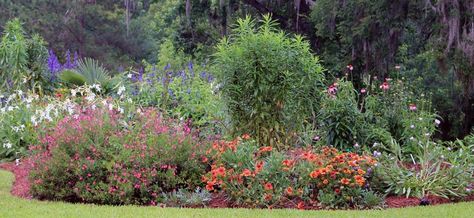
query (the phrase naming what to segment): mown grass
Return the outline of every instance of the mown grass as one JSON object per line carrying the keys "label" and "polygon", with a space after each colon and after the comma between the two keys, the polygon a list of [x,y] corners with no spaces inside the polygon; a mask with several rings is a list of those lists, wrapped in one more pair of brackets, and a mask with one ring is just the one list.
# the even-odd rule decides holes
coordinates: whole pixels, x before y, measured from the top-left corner
{"label": "mown grass", "polygon": [[474,217],[474,203],[462,203],[437,206],[418,207],[399,209],[378,210],[364,211],[309,211],[287,210],[236,209],[189,209],[167,208],[151,207],[129,206],[103,206],[80,204],[74,204],[58,202],[46,202],[34,200],[26,200],[15,197],[10,194],[13,179],[13,175],[9,172],[0,170],[0,217],[88,217],[194,217],[222,217],[226,218],[237,217],[298,217],[393,217],[399,218],[402,217],[427,217],[431,218],[438,217]]}

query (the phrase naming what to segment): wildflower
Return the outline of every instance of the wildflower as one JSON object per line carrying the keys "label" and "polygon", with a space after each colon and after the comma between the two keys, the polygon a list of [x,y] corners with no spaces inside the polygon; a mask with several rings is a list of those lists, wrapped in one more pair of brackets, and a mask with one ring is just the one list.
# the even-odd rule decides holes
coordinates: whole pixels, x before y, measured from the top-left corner
{"label": "wildflower", "polygon": [[264,184],[264,189],[268,191],[273,190],[273,185],[270,183],[268,182]]}
{"label": "wildflower", "polygon": [[412,111],[416,111],[417,110],[417,106],[416,105],[412,103],[413,104],[409,104],[409,110]]}
{"label": "wildflower", "polygon": [[297,205],[297,209],[302,210],[306,209],[305,208],[305,205],[303,201],[299,202]]}
{"label": "wildflower", "polygon": [[375,142],[372,147],[377,147],[379,143]]}
{"label": "wildflower", "polygon": [[310,173],[310,177],[314,179],[315,178],[317,178],[320,174],[318,170],[315,170]]}
{"label": "wildflower", "polygon": [[212,181],[208,181],[206,185],[206,189],[209,191],[213,191],[214,189],[214,185],[216,184]]}
{"label": "wildflower", "polygon": [[242,139],[246,140],[250,139],[250,135],[248,134],[243,134],[242,137]]}
{"label": "wildflower", "polygon": [[15,164],[16,166],[20,165],[20,159],[16,159],[15,162]]}
{"label": "wildflower", "polygon": [[367,173],[363,170],[361,169],[359,169],[357,170],[357,171],[359,175],[363,175]]}
{"label": "wildflower", "polygon": [[354,145],[354,149],[355,147],[356,149],[360,147],[361,146],[357,143],[355,143]]}
{"label": "wildflower", "polygon": [[255,169],[256,167],[255,172],[257,175],[263,168],[264,163],[262,161],[258,161],[256,164]]}
{"label": "wildflower", "polygon": [[326,185],[330,182],[326,179],[324,179],[323,182],[324,185]]}
{"label": "wildflower", "polygon": [[292,167],[294,163],[294,161],[286,159],[282,161],[282,164],[287,167]]}
{"label": "wildflower", "polygon": [[353,66],[350,64],[346,66],[347,69],[351,71],[353,70]]}
{"label": "wildflower", "polygon": [[395,65],[395,69],[397,69],[397,70],[401,69],[401,66],[399,65]]}
{"label": "wildflower", "polygon": [[5,143],[4,142],[3,147],[7,149],[11,149],[12,148],[12,144],[11,143],[7,141],[7,143]]}
{"label": "wildflower", "polygon": [[376,158],[381,156],[381,152],[375,151],[373,153],[374,158],[375,156]]}
{"label": "wildflower", "polygon": [[414,126],[416,125],[412,124],[411,123],[410,128],[414,129],[416,127]]}
{"label": "wildflower", "polygon": [[117,95],[121,96],[125,90],[125,86],[120,86],[117,91]]}
{"label": "wildflower", "polygon": [[101,87],[100,84],[93,84],[91,87],[91,89],[94,89],[99,92],[101,91]]}
{"label": "wildflower", "polygon": [[247,177],[252,176],[252,172],[248,169],[244,169],[241,175],[242,176]]}
{"label": "wildflower", "polygon": [[264,199],[265,201],[269,201],[272,200],[272,195],[267,193],[267,194],[264,195]]}
{"label": "wildflower", "polygon": [[289,196],[293,195],[293,189],[290,185],[289,187],[287,187],[286,191],[287,195],[291,195]]}
{"label": "wildflower", "polygon": [[346,178],[344,178],[340,180],[341,184],[346,185],[350,184],[350,180]]}
{"label": "wildflower", "polygon": [[384,90],[382,91],[387,91],[390,87],[389,83],[387,81],[383,82],[380,86],[380,89]]}
{"label": "wildflower", "polygon": [[337,89],[338,84],[337,83],[333,83],[333,84],[329,86],[327,91],[329,95],[330,94],[332,96],[333,96],[337,93],[338,87]]}
{"label": "wildflower", "polygon": [[435,124],[438,125],[442,122],[441,121],[437,119],[435,119]]}
{"label": "wildflower", "polygon": [[258,150],[261,152],[269,152],[273,150],[274,149],[270,146],[264,146],[266,147],[262,147]]}
{"label": "wildflower", "polygon": [[364,94],[368,91],[364,88],[362,88],[360,92],[363,94]]}
{"label": "wildflower", "polygon": [[320,140],[320,136],[314,136],[313,139],[313,141],[319,141]]}
{"label": "wildflower", "polygon": [[128,75],[127,73],[127,78],[131,79],[133,76],[133,74],[129,73]]}

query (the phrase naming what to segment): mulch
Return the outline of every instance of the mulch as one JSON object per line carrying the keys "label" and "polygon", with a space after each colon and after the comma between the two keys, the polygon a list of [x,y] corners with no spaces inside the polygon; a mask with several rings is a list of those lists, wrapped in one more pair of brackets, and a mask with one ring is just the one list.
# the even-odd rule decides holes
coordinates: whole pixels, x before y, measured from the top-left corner
{"label": "mulch", "polygon": [[[0,168],[12,172],[15,176],[15,180],[11,191],[12,195],[22,198],[29,199],[33,198],[30,193],[30,182],[28,178],[30,167],[31,165],[28,160],[23,160],[19,165],[12,163],[0,163]],[[387,208],[399,208],[417,206],[425,204],[426,205],[434,205],[458,202],[436,196],[427,196],[423,199],[412,197],[407,198],[403,196],[388,196],[385,200],[385,204]],[[232,204],[224,194],[215,194],[207,207],[212,208],[237,208],[241,206]],[[297,202],[288,200],[288,202],[284,202],[280,205],[277,205],[273,208],[297,208]],[[314,203],[309,205],[306,202],[303,208],[307,210],[315,210],[322,209]],[[474,194],[461,199],[460,201],[474,201]]]}

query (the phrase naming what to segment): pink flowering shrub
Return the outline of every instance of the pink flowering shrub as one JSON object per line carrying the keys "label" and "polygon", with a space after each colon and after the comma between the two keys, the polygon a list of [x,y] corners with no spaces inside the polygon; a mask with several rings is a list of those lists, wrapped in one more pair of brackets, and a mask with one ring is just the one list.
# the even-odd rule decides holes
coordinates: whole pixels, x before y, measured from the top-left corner
{"label": "pink flowering shrub", "polygon": [[202,161],[206,147],[206,143],[194,137],[190,128],[175,121],[163,118],[157,110],[148,109],[131,117],[124,117],[116,111],[111,111],[98,108],[94,110],[85,110],[78,115],[65,117],[54,128],[47,131],[42,137],[39,145],[30,147],[33,153],[33,169],[30,175],[32,182],[32,194],[40,199],[61,200],[105,204],[149,204],[153,205],[161,201],[162,193],[170,192],[179,188],[192,189],[201,184],[201,176],[205,171],[206,166]]}

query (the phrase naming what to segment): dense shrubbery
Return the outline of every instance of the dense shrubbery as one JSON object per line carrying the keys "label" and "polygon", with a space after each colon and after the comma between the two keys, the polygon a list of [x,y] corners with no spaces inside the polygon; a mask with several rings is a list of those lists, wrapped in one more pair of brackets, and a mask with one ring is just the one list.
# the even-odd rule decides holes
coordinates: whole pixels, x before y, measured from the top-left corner
{"label": "dense shrubbery", "polygon": [[319,88],[323,87],[323,68],[319,63],[318,58],[311,54],[308,41],[303,40],[302,36],[289,37],[283,32],[276,29],[276,23],[267,15],[261,22],[261,26],[257,28],[255,22],[249,17],[238,21],[238,26],[233,30],[233,34],[228,38],[223,39],[217,47],[217,51],[215,55],[216,72],[222,81],[222,90],[225,96],[234,129],[237,134],[248,133],[254,134],[260,145],[275,145],[279,147],[285,144],[291,143],[295,133],[299,132],[306,123],[311,123],[317,110],[320,94]]}
{"label": "dense shrubbery", "polygon": [[31,176],[33,182],[32,195],[44,199],[76,201],[105,204],[155,204],[162,201],[162,193],[170,192],[179,188],[188,188],[192,190],[200,184],[200,176],[204,173],[205,167],[200,158],[206,149],[206,144],[195,137],[188,126],[180,124],[162,117],[158,111],[151,109],[146,109],[136,114],[131,118],[123,117],[119,111],[105,108],[78,110],[76,115],[64,117],[53,129],[46,132],[42,137],[39,144],[32,147],[34,164]]}

